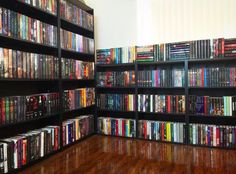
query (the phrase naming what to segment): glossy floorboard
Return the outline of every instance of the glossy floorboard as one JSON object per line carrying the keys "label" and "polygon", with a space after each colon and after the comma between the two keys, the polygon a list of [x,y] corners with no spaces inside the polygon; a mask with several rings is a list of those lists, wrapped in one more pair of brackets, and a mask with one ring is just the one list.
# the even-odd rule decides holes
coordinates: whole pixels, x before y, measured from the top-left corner
{"label": "glossy floorboard", "polygon": [[179,173],[184,174],[204,174],[202,173],[211,174],[225,174],[229,173],[236,174],[236,151],[195,147],[180,145],[167,144],[141,140],[134,140],[123,138],[119,138],[96,135],[78,144],[71,147],[65,150],[61,153],[55,155],[21,172],[20,174],[100,174],[166,174],[171,173],[175,174]]}

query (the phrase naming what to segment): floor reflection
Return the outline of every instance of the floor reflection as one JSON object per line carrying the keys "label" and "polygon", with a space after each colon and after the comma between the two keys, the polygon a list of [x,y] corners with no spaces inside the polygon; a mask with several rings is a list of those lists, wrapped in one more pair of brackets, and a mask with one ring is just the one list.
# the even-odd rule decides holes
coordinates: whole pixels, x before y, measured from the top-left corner
{"label": "floor reflection", "polygon": [[113,174],[121,174],[132,173],[149,174],[184,173],[194,173],[198,174],[205,173],[225,173],[235,173],[236,169],[236,152],[232,150],[225,150],[205,148],[159,143],[151,141],[127,139],[125,138],[113,138],[105,136],[93,136],[87,140],[65,150],[61,153],[55,155],[48,159],[41,162],[20,173],[23,174],[65,174],[70,173],[106,174],[106,173]]}

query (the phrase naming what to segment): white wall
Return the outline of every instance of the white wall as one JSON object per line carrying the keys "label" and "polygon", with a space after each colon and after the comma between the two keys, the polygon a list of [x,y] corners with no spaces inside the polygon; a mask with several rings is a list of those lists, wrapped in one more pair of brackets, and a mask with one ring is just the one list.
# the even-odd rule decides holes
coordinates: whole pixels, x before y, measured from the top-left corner
{"label": "white wall", "polygon": [[85,0],[86,4],[94,9],[95,17],[95,35],[96,47],[97,49],[104,48],[108,48],[124,46],[128,46],[135,45],[137,42],[137,7],[136,0]]}
{"label": "white wall", "polygon": [[138,38],[138,44],[142,45],[155,43],[180,41],[200,39],[208,38],[227,37],[236,37],[236,7],[236,0],[137,0],[137,4]]}
{"label": "white wall", "polygon": [[236,4],[236,0],[85,0],[88,5],[95,9],[95,26],[96,44],[97,48],[105,48],[126,46],[133,45],[144,45],[158,43],[162,43],[198,39],[224,37],[236,37],[236,14],[235,10]]}

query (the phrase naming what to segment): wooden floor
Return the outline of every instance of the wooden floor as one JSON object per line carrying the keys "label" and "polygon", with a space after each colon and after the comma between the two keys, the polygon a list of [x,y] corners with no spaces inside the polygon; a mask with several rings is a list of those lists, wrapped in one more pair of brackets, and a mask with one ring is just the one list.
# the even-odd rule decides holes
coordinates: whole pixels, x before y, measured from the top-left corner
{"label": "wooden floor", "polygon": [[191,173],[200,174],[204,173],[211,174],[219,174],[236,173],[236,151],[204,148],[167,144],[141,140],[132,140],[124,138],[119,138],[95,135],[65,150],[61,153],[55,155],[21,172],[21,174],[83,174],[85,173],[92,174],[166,174],[170,173],[193,174]]}

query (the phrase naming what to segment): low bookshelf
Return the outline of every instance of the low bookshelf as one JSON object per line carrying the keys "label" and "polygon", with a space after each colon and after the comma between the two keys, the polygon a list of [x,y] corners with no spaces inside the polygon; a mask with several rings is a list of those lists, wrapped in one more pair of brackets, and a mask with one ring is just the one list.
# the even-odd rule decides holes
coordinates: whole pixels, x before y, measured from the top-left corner
{"label": "low bookshelf", "polygon": [[[124,48],[112,48],[97,50],[96,79],[96,91],[98,99],[96,103],[97,107],[97,115],[99,122],[97,132],[106,134],[106,135],[130,137],[124,133],[128,128],[131,132],[133,126],[123,126],[124,119],[133,119],[136,129],[134,138],[139,138],[161,142],[177,143],[196,146],[225,148],[228,149],[235,149],[236,145],[236,134],[235,130],[236,110],[235,90],[236,86],[236,69],[234,65],[236,61],[235,49],[236,39],[232,38],[228,39],[222,38],[211,39],[159,44],[143,46],[136,46]],[[113,107],[114,103],[121,103],[125,105],[133,104],[134,111],[126,108],[117,109]],[[128,95],[133,95],[134,100],[125,99],[121,102],[119,94]],[[100,94],[108,96],[101,99]],[[115,93],[118,96],[111,96]],[[104,106],[109,108],[100,108]]]}

